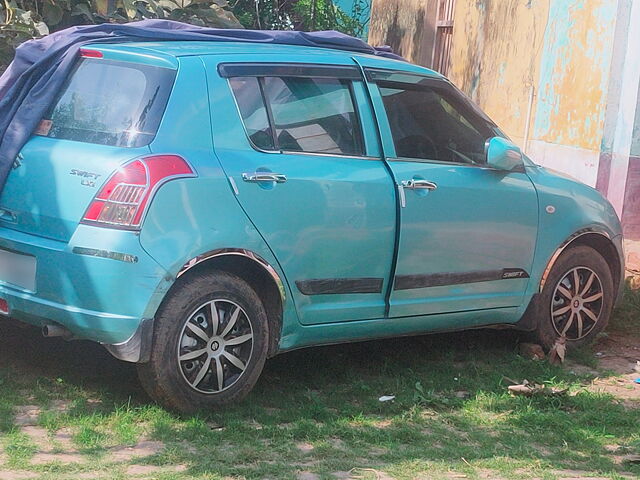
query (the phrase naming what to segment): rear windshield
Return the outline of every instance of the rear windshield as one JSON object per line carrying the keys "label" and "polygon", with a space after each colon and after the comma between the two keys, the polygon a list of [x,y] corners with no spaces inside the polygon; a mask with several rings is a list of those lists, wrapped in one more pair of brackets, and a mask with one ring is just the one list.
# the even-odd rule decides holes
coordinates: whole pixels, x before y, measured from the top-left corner
{"label": "rear windshield", "polygon": [[172,69],[139,64],[101,59],[86,58],[80,61],[63,87],[58,98],[39,126],[36,134],[56,138],[121,147],[138,147],[148,145],[154,138],[166,106],[176,73]]}

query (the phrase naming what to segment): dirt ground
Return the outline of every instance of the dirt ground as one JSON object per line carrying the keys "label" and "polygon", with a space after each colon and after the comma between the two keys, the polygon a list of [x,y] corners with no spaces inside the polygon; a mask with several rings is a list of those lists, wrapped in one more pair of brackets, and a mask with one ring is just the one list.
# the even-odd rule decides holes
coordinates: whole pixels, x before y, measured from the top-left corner
{"label": "dirt ground", "polygon": [[597,369],[595,370],[576,364],[568,363],[566,368],[581,368],[584,372],[597,376],[588,387],[591,391],[609,394],[620,399],[626,403],[640,405],[640,384],[635,383],[636,379],[640,379],[640,338],[635,336],[616,334],[611,334],[598,342],[594,347],[598,361]]}

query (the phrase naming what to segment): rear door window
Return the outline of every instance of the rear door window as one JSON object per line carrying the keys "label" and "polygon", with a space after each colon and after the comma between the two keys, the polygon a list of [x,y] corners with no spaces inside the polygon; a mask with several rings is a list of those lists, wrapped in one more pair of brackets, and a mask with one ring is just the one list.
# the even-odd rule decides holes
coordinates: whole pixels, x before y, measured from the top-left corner
{"label": "rear door window", "polygon": [[59,97],[41,123],[36,133],[48,137],[121,147],[140,147],[149,144],[155,136],[167,103],[168,98],[175,78],[175,71],[165,68],[133,63],[87,58],[80,61],[61,90]]}
{"label": "rear door window", "polygon": [[312,78],[267,76],[258,78],[231,78],[230,82],[249,137],[254,145],[260,149],[329,154],[334,155],[363,155],[363,140],[352,92],[350,80],[334,78]]}

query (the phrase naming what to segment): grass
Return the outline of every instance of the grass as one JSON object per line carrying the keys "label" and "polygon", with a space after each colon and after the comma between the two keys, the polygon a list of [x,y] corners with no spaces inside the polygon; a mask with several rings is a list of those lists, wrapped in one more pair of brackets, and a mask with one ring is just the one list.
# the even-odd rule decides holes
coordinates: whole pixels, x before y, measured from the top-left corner
{"label": "grass", "polygon": [[[138,473],[148,479],[233,479],[358,478],[512,478],[535,477],[545,479],[581,476],[616,478],[640,476],[640,466],[621,462],[619,456],[640,453],[640,405],[621,402],[612,397],[584,389],[587,378],[547,363],[525,360],[517,354],[518,335],[510,332],[487,331],[430,336],[310,349],[283,355],[270,360],[255,390],[245,402],[222,411],[182,417],[152,404],[139,388],[133,366],[116,361],[96,345],[81,342],[67,343],[39,338],[36,332],[0,323],[0,334],[5,344],[0,349],[0,470],[30,472],[37,478],[56,480],[78,478],[126,479]],[[640,293],[629,291],[611,324],[611,332],[640,336]],[[568,388],[570,394],[560,397],[512,397],[506,392],[506,377]],[[46,433],[45,439],[35,439],[13,418],[26,404],[39,408],[35,428]],[[34,462],[45,442],[54,454],[76,452],[82,462]],[[574,361],[593,362],[593,352],[585,349],[574,356]],[[381,395],[394,395],[394,401],[379,402]],[[67,444],[58,440],[61,431],[68,433]],[[141,441],[152,442],[153,449],[145,451]]]}
{"label": "grass", "polygon": [[640,290],[632,290],[627,282],[625,290],[623,301],[616,311],[610,322],[610,329],[617,332],[634,336],[640,336]]}

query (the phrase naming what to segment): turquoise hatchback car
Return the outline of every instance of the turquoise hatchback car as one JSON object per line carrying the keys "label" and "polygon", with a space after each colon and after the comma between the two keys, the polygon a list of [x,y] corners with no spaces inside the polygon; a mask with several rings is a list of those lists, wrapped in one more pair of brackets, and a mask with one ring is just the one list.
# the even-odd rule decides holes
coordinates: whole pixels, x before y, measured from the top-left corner
{"label": "turquoise hatchback car", "polygon": [[0,198],[0,310],[7,316],[42,327],[45,335],[90,339],[103,344],[117,359],[138,363],[141,383],[156,401],[181,411],[225,404],[244,397],[257,381],[266,359],[282,352],[307,346],[480,327],[510,327],[533,332],[547,349],[562,337],[571,345],[584,344],[604,328],[620,292],[624,273],[621,226],[611,205],[594,189],[532,163],[490,120],[446,79],[427,69],[399,61],[343,51],[309,47],[192,41],[97,44],[86,47],[53,106],[17,159]]}

